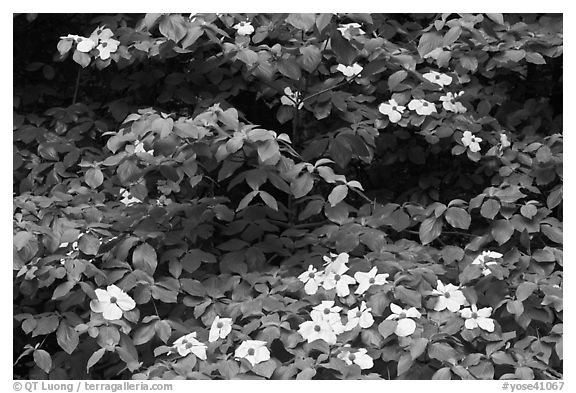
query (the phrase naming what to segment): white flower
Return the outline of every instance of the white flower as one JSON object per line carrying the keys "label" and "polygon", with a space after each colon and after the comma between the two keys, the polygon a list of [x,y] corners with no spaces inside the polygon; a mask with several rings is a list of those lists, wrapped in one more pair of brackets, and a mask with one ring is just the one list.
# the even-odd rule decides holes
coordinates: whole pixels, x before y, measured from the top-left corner
{"label": "white flower", "polygon": [[316,269],[310,264],[308,270],[298,276],[298,278],[301,282],[305,283],[305,294],[312,295],[316,293],[318,289],[322,284],[324,277],[323,273],[318,273]]}
{"label": "white flower", "polygon": [[433,112],[436,112],[436,108],[434,104],[422,99],[412,99],[408,105],[409,110],[414,110],[420,115],[429,115]]}
{"label": "white flower", "polygon": [[125,292],[115,285],[109,285],[106,290],[100,289],[95,289],[95,293],[98,299],[91,300],[90,304],[91,310],[97,313],[102,313],[104,318],[108,320],[116,320],[121,319],[124,311],[129,311],[135,308],[136,305],[133,299]]}
{"label": "white flower", "polygon": [[152,154],[154,153],[154,149],[146,150],[143,142],[138,140],[136,140],[134,144],[134,153],[147,153]]}
{"label": "white flower", "polygon": [[489,268],[487,268],[487,266],[492,265],[496,265],[497,263],[498,262],[490,261],[486,262],[486,258],[495,259],[501,258],[503,255],[500,253],[492,251],[484,251],[476,257],[472,263],[473,264],[478,264],[482,266],[483,270],[482,272],[484,276],[488,276],[491,272]]}
{"label": "white flower", "polygon": [[416,308],[412,307],[408,309],[403,309],[397,305],[391,302],[390,307],[392,314],[385,319],[389,320],[398,320],[397,325],[395,330],[395,334],[400,337],[405,337],[410,335],[415,332],[416,326],[416,322],[411,318],[420,318],[421,315]]}
{"label": "white flower", "polygon": [[106,60],[110,58],[111,53],[113,53],[117,50],[120,43],[120,42],[111,38],[108,38],[110,39],[101,40],[99,44],[96,49],[99,51],[99,56],[102,60]]}
{"label": "white flower", "polygon": [[437,295],[438,299],[436,305],[434,306],[434,310],[441,311],[447,308],[450,311],[455,312],[459,310],[461,306],[465,306],[469,304],[462,291],[459,290],[459,287],[449,283],[450,284],[444,285],[439,279],[437,282],[437,288],[432,291],[433,295]]}
{"label": "white flower", "polygon": [[373,267],[369,272],[355,272],[354,277],[359,284],[359,285],[355,292],[357,294],[362,294],[366,292],[372,285],[384,285],[387,281],[389,274],[377,274],[377,267]]}
{"label": "white flower", "polygon": [[232,318],[221,318],[218,316],[216,316],[211,326],[209,334],[209,342],[215,342],[220,338],[225,339],[232,329]]}
{"label": "white flower", "polygon": [[284,94],[281,98],[280,100],[283,105],[294,106],[298,103],[298,109],[301,109],[303,107],[303,103],[298,101],[300,101],[300,94],[298,91],[294,92],[293,93],[290,87],[286,87],[284,90]]}
{"label": "white flower", "polygon": [[79,37],[77,41],[76,40],[77,44],[76,49],[81,52],[86,53],[90,52],[96,46],[96,42],[89,38]]}
{"label": "white flower", "polygon": [[339,64],[335,69],[341,72],[348,78],[352,78],[360,74],[363,69],[364,68],[357,63],[355,63],[351,66],[346,66],[342,64]]}
{"label": "white flower", "polygon": [[454,112],[457,113],[465,113],[467,110],[463,105],[462,103],[456,101],[456,97],[453,93],[449,92],[444,96],[439,97],[441,102],[442,100],[442,106],[448,111]]}
{"label": "white flower", "polygon": [[104,26],[100,26],[94,30],[90,37],[93,41],[97,43],[101,40],[107,40],[111,38],[114,34],[111,29],[103,27]]}
{"label": "white flower", "polygon": [[[349,255],[346,253],[335,254],[331,253],[330,257],[324,256],[323,259],[326,263],[324,264],[325,268],[325,272],[326,274],[337,271],[341,270],[342,266],[348,269],[346,265],[349,261]],[[333,260],[329,258],[336,258]]]}
{"label": "white flower", "polygon": [[423,77],[427,80],[438,85],[443,86],[451,84],[452,80],[453,79],[449,76],[445,74],[440,73],[436,71],[431,71],[423,75]]}
{"label": "white flower", "polygon": [[466,329],[473,329],[479,327],[484,330],[489,332],[493,332],[495,327],[493,319],[489,318],[492,311],[492,307],[483,308],[478,310],[476,305],[471,305],[471,308],[466,308],[460,311],[461,316],[466,319],[465,324]]}
{"label": "white flower", "polygon": [[511,144],[506,134],[502,133],[501,135],[500,133],[500,139],[501,147],[504,148],[511,146]]}
{"label": "white flower", "polygon": [[245,340],[236,350],[234,356],[238,358],[244,358],[248,360],[253,366],[259,363],[270,359],[270,352],[266,346],[267,342],[258,340]]}
{"label": "white flower", "polygon": [[206,352],[207,346],[196,339],[196,332],[193,332],[179,338],[173,343],[173,347],[175,348],[180,356],[185,356],[192,353],[202,360],[207,360]]}
{"label": "white flower", "polygon": [[233,28],[236,29],[238,34],[242,36],[244,36],[252,34],[255,30],[251,23],[252,22],[241,22],[233,26]]}
{"label": "white flower", "polygon": [[475,136],[469,131],[465,131],[461,140],[464,145],[465,146],[469,148],[471,152],[477,152],[481,150],[481,148],[479,144],[482,140],[481,138]]}
{"label": "white flower", "polygon": [[378,109],[382,114],[387,115],[392,123],[397,123],[401,119],[403,111],[405,110],[405,107],[398,104],[394,99],[390,99],[387,103],[381,103]]}
{"label": "white flower", "polygon": [[132,196],[129,191],[121,187],[120,192],[120,196],[123,197],[120,202],[126,205],[129,205],[133,203],[138,203],[143,202],[137,198]]}
{"label": "white flower", "polygon": [[336,343],[336,335],[328,321],[327,321],[317,314],[313,314],[315,315],[311,315],[313,321],[307,321],[300,324],[298,332],[300,335],[310,343],[314,341],[319,339],[324,341],[332,345]]}
{"label": "white flower", "polygon": [[368,328],[374,324],[374,320],[370,312],[372,308],[367,308],[366,303],[362,301],[360,308],[356,307],[352,309],[347,312],[348,321],[346,325],[346,331],[351,330],[358,325],[362,328]]}
{"label": "white flower", "polygon": [[357,31],[358,35],[362,35],[366,33],[361,29],[361,25],[357,23],[349,23],[347,24],[341,24],[337,29],[342,35],[345,39],[350,40],[352,37],[352,32]]}
{"label": "white flower", "polygon": [[359,348],[356,352],[351,352],[348,350],[343,350],[338,356],[338,358],[342,359],[349,365],[356,364],[362,369],[369,369],[373,367],[373,359],[367,354],[367,350],[363,348]]}
{"label": "white flower", "polygon": [[357,282],[353,277],[344,274],[349,268],[342,264],[336,271],[332,271],[326,275],[322,284],[324,289],[328,290],[336,288],[336,292],[339,297],[344,297],[350,294],[349,286]]}
{"label": "white flower", "polygon": [[328,323],[335,334],[339,334],[345,331],[345,327],[342,323],[341,318],[339,312],[343,309],[338,306],[334,306],[334,301],[322,301],[320,305],[315,306],[311,312],[311,316],[313,320],[320,319],[324,320]]}

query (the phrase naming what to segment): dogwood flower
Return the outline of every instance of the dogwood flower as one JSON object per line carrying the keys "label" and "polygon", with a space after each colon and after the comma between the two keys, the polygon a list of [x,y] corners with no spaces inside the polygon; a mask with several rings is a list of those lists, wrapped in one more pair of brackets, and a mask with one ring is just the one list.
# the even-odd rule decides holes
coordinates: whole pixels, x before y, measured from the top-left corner
{"label": "dogwood flower", "polygon": [[481,265],[483,269],[482,273],[485,277],[491,274],[490,270],[487,266],[491,265],[495,265],[498,263],[494,261],[486,261],[487,258],[493,259],[497,259],[502,257],[503,255],[500,253],[492,251],[484,251],[476,257],[471,264],[477,265]]}
{"label": "dogwood flower", "polygon": [[284,90],[284,94],[281,98],[280,100],[283,105],[294,106],[298,103],[298,109],[301,109],[303,107],[303,103],[298,101],[300,101],[300,94],[298,91],[294,92],[293,93],[290,87],[286,87]]}
{"label": "dogwood flower", "polygon": [[331,253],[330,255],[334,260],[330,259],[330,257],[324,256],[323,258],[326,263],[324,264],[325,268],[324,270],[326,274],[340,270],[343,266],[347,269],[349,268],[345,265],[349,262],[349,255],[346,253],[335,254]]}
{"label": "dogwood flower", "polygon": [[353,277],[344,274],[349,268],[342,264],[338,269],[327,274],[325,277],[322,285],[324,289],[328,290],[336,288],[336,292],[339,297],[344,297],[349,295],[350,293],[349,285],[356,283],[356,281]]}
{"label": "dogwood flower", "polygon": [[362,294],[366,292],[372,285],[384,285],[387,281],[389,274],[377,274],[377,267],[374,266],[369,272],[355,272],[354,277],[359,284],[358,288],[356,289],[355,294]]}
{"label": "dogwood flower", "polygon": [[173,346],[177,351],[180,356],[185,356],[192,353],[199,358],[203,360],[207,359],[206,352],[207,346],[196,339],[196,331],[188,334],[177,339],[173,344]]}
{"label": "dogwood flower", "polygon": [[345,39],[350,40],[352,37],[352,33],[356,31],[358,35],[362,35],[366,33],[361,29],[361,25],[357,23],[349,23],[347,24],[341,24],[337,29],[342,35]]}
{"label": "dogwood flower", "polygon": [[305,283],[304,289],[306,294],[311,295],[315,294],[320,286],[322,285],[324,279],[324,275],[321,271],[320,273],[311,265],[309,265],[308,270],[298,276],[298,278],[301,282]]}
{"label": "dogwood flower", "polygon": [[442,100],[442,106],[448,111],[454,112],[457,113],[465,113],[467,110],[463,105],[462,103],[456,101],[456,98],[463,93],[455,95],[453,93],[449,92],[444,96],[439,97],[441,102]]}
{"label": "dogwood flower", "polygon": [[110,38],[106,39],[101,39],[99,44],[96,48],[99,52],[99,56],[102,60],[106,60],[110,58],[111,53],[113,53],[117,50],[120,43],[120,42],[114,39]]}
{"label": "dogwood flower", "polygon": [[437,113],[436,112],[436,108],[434,104],[422,99],[412,99],[408,105],[409,110],[415,110],[417,114],[422,115],[429,115],[433,112]]}
{"label": "dogwood flower", "polygon": [[378,108],[379,112],[383,114],[388,116],[389,120],[393,123],[397,123],[402,118],[402,114],[405,109],[405,107],[398,104],[394,99],[390,99],[387,103],[381,103]]}
{"label": "dogwood flower", "polygon": [[355,63],[351,66],[346,66],[342,64],[339,64],[335,69],[343,73],[349,79],[354,77],[360,74],[363,69],[364,68],[357,63]]}
{"label": "dogwood flower", "polygon": [[501,135],[500,133],[500,143],[502,148],[505,148],[511,146],[511,144],[506,134],[502,133]]}
{"label": "dogwood flower", "polygon": [[97,27],[92,33],[90,37],[93,41],[97,43],[101,40],[107,40],[111,38],[114,34],[111,29],[102,26]]}
{"label": "dogwood flower", "polygon": [[232,318],[221,318],[217,315],[211,325],[208,342],[215,342],[220,338],[225,339],[232,329]]}
{"label": "dogwood flower", "polygon": [[336,343],[336,335],[329,323],[329,322],[319,315],[315,314],[311,315],[312,321],[307,321],[300,324],[298,332],[300,335],[310,343],[314,341],[319,339],[324,341],[332,345]]}
{"label": "dogwood flower", "polygon": [[251,35],[255,30],[251,23],[252,22],[247,22],[243,21],[233,26],[233,28],[237,30],[237,33],[242,36]]}
{"label": "dogwood flower", "polygon": [[356,364],[362,369],[369,369],[373,367],[373,359],[367,354],[367,350],[363,348],[360,348],[354,352],[347,350],[343,350],[338,356],[338,358],[343,360],[349,365]]}
{"label": "dogwood flower", "polygon": [[432,294],[438,296],[437,304],[434,306],[434,310],[439,311],[446,309],[453,312],[460,310],[460,307],[468,305],[467,299],[465,297],[462,291],[459,290],[459,287],[454,285],[450,283],[445,286],[439,279],[437,282],[437,288],[432,291]]}
{"label": "dogwood flower", "polygon": [[478,310],[476,305],[472,304],[470,308],[466,308],[460,311],[461,316],[466,319],[465,324],[466,329],[473,329],[479,327],[484,330],[489,332],[493,332],[495,327],[493,319],[489,318],[492,311],[492,307],[483,308]]}
{"label": "dogwood flower", "polygon": [[135,308],[136,305],[133,299],[125,292],[115,285],[110,285],[104,290],[99,288],[94,290],[98,299],[91,300],[90,307],[93,312],[102,313],[105,320],[116,320],[121,319],[124,311],[129,311]]}
{"label": "dogwood flower", "polygon": [[76,40],[77,44],[76,49],[81,52],[86,53],[90,52],[95,46],[96,48],[96,43],[91,39],[89,38],[79,37],[77,41]]}
{"label": "dogwood flower", "polygon": [[462,143],[467,147],[473,152],[477,152],[481,150],[481,148],[479,144],[482,140],[481,138],[475,136],[469,131],[465,131],[461,139]]}
{"label": "dogwood flower", "polygon": [[341,321],[340,312],[342,308],[338,306],[334,306],[334,301],[322,301],[320,304],[314,307],[311,312],[311,317],[318,319],[319,318],[325,320],[331,327],[335,334],[339,334],[345,331],[345,328]]}
{"label": "dogwood flower", "polygon": [[138,203],[142,202],[142,201],[135,197],[131,195],[129,191],[121,187],[120,192],[120,196],[123,197],[120,201],[122,203],[126,205],[129,205],[133,203]]}
{"label": "dogwood flower", "polygon": [[391,302],[390,307],[392,314],[385,319],[389,320],[398,320],[397,325],[395,330],[395,334],[400,337],[405,337],[410,335],[415,332],[416,326],[416,322],[411,318],[420,318],[421,316],[420,312],[414,307],[410,307],[409,309],[403,309],[399,306]]}
{"label": "dogwood flower", "polygon": [[437,84],[441,86],[450,85],[452,81],[452,77],[449,76],[445,74],[440,73],[436,71],[431,71],[422,75],[427,80],[433,83]]}
{"label": "dogwood flower", "polygon": [[372,314],[370,312],[372,308],[367,308],[366,303],[362,300],[360,308],[356,307],[352,309],[347,312],[348,321],[346,325],[346,330],[348,331],[359,325],[362,328],[368,328],[373,325],[374,321]]}
{"label": "dogwood flower", "polygon": [[270,352],[266,346],[267,342],[258,340],[246,340],[236,349],[234,357],[239,358],[244,358],[248,360],[252,365],[252,366],[270,359]]}

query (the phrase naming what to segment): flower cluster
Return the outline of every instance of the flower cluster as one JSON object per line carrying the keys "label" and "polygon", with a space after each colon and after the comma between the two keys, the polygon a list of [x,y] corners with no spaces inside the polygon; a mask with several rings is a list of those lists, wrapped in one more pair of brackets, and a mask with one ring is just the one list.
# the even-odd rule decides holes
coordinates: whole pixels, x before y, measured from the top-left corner
{"label": "flower cluster", "polygon": [[290,87],[286,87],[284,90],[284,94],[281,98],[280,100],[283,105],[291,106],[295,106],[298,105],[298,109],[301,109],[303,107],[303,103],[300,98],[301,95],[299,91],[293,92]]}
{"label": "flower cluster", "polygon": [[319,271],[310,264],[308,270],[298,276],[299,280],[305,284],[304,289],[307,294],[314,295],[318,290],[321,287],[327,290],[335,289],[336,293],[339,297],[344,297],[350,294],[349,286],[358,283],[355,293],[360,295],[367,291],[372,285],[383,285],[387,282],[388,274],[378,274],[376,266],[368,272],[355,272],[354,277],[344,274],[350,269],[347,265],[350,256],[346,253],[339,254],[331,254],[331,257],[324,256],[325,266],[324,271]]}
{"label": "flower cluster", "polygon": [[486,266],[492,265],[496,265],[498,263],[492,260],[495,259],[502,258],[503,254],[493,251],[484,251],[474,259],[472,263],[474,265],[481,265],[483,275],[486,276],[490,275],[491,273],[490,269]]}
{"label": "flower cluster", "polygon": [[361,29],[361,25],[357,23],[349,23],[347,24],[341,24],[337,29],[342,35],[345,39],[350,40],[353,36],[358,35],[363,35],[366,33]]}
{"label": "flower cluster", "polygon": [[477,152],[481,150],[479,143],[483,140],[482,139],[474,135],[469,131],[465,131],[462,136],[461,140],[464,146],[468,147],[472,152]]}
{"label": "flower cluster", "polygon": [[255,30],[250,21],[242,21],[232,27],[236,30],[238,35],[242,36],[251,35]]}
{"label": "flower cluster", "polygon": [[337,71],[339,71],[347,77],[347,79],[351,79],[355,77],[361,73],[363,69],[364,68],[357,63],[355,63],[351,66],[347,66],[342,64],[339,64],[336,68]]}
{"label": "flower cluster", "polygon": [[88,53],[95,49],[98,51],[97,57],[103,60],[109,59],[111,54],[117,51],[120,44],[118,40],[113,39],[114,34],[111,29],[100,26],[92,32],[89,38],[70,34],[64,37],[60,37],[61,40],[73,40],[76,44],[76,50],[83,53]]}

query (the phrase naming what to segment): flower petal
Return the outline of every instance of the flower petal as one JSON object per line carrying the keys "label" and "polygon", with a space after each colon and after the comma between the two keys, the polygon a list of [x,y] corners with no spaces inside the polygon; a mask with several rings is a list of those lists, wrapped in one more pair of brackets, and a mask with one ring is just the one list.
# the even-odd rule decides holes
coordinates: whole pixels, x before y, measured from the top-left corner
{"label": "flower petal", "polygon": [[373,367],[374,363],[373,364],[373,359],[369,355],[360,353],[361,352],[356,352],[355,355],[354,363],[358,365],[362,369],[369,369]]}
{"label": "flower petal", "polygon": [[121,309],[115,304],[109,304],[104,307],[103,312],[103,317],[108,320],[117,320],[121,318],[122,318],[123,313]]}
{"label": "flower petal", "polygon": [[494,332],[495,327],[493,319],[489,318],[485,318],[479,317],[476,321],[479,327],[486,331],[490,332]]}
{"label": "flower petal", "polygon": [[416,326],[416,322],[409,318],[404,318],[399,320],[397,326],[395,330],[396,335],[400,337],[405,337],[410,335],[415,332]]}
{"label": "flower petal", "polygon": [[468,329],[473,329],[477,327],[478,325],[476,319],[475,319],[469,318],[471,319],[466,319],[465,323],[465,327]]}

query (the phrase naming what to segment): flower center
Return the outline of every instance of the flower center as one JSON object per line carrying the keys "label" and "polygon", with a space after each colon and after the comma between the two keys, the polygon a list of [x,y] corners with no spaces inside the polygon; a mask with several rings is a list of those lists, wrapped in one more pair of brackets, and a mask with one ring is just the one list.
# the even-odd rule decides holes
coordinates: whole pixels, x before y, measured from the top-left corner
{"label": "flower center", "polygon": [[440,75],[435,75],[435,79],[438,80],[440,80]]}
{"label": "flower center", "polygon": [[362,312],[360,311],[359,310],[356,314],[356,317],[360,318],[362,316]]}
{"label": "flower center", "polygon": [[329,312],[331,312],[329,308],[325,308],[323,312],[325,312],[323,313],[327,315],[331,313]]}
{"label": "flower center", "polygon": [[473,312],[471,316],[472,319],[476,319],[478,316],[476,312]]}
{"label": "flower center", "polygon": [[426,107],[427,105],[428,107],[428,103],[426,102],[422,102],[422,106]]}
{"label": "flower center", "polygon": [[451,100],[450,98],[450,103],[453,104],[455,104],[455,100],[452,98]]}
{"label": "flower center", "polygon": [[117,298],[113,296],[110,298],[110,303],[114,303],[113,304],[117,302]]}
{"label": "flower center", "polygon": [[399,319],[401,319],[406,318],[406,314],[405,312],[401,312],[399,315]]}
{"label": "flower center", "polygon": [[321,327],[319,325],[315,325],[314,328],[314,329],[316,332],[320,332],[321,331]]}
{"label": "flower center", "polygon": [[253,356],[255,353],[255,349],[253,348],[249,348],[248,351],[248,355]]}
{"label": "flower center", "polygon": [[444,297],[446,298],[450,298],[451,294],[450,296],[450,293],[446,293],[448,292],[444,293]]}
{"label": "flower center", "polygon": [[186,343],[185,347],[188,349],[192,347],[193,345],[193,344],[189,342],[187,343]]}
{"label": "flower center", "polygon": [[103,48],[107,47],[108,44],[106,42],[102,42],[101,44]]}
{"label": "flower center", "polygon": [[392,110],[397,111],[397,106],[393,106],[392,109]]}
{"label": "flower center", "polygon": [[223,323],[222,322],[218,322],[216,326],[218,327],[216,328],[220,328],[219,329],[223,327]]}
{"label": "flower center", "polygon": [[375,278],[370,278],[369,281],[370,284],[374,284],[375,282]]}
{"label": "flower center", "polygon": [[336,274],[334,277],[335,281],[339,281],[341,277],[340,275]]}
{"label": "flower center", "polygon": [[354,354],[350,354],[349,356],[349,360],[352,361],[356,360],[355,359],[355,355]]}
{"label": "flower center", "polygon": [[188,345],[188,342],[185,338],[182,342],[182,344],[186,345],[187,343]]}
{"label": "flower center", "polygon": [[311,273],[313,272],[309,273],[308,277],[310,278],[314,278],[315,277],[315,273]]}

